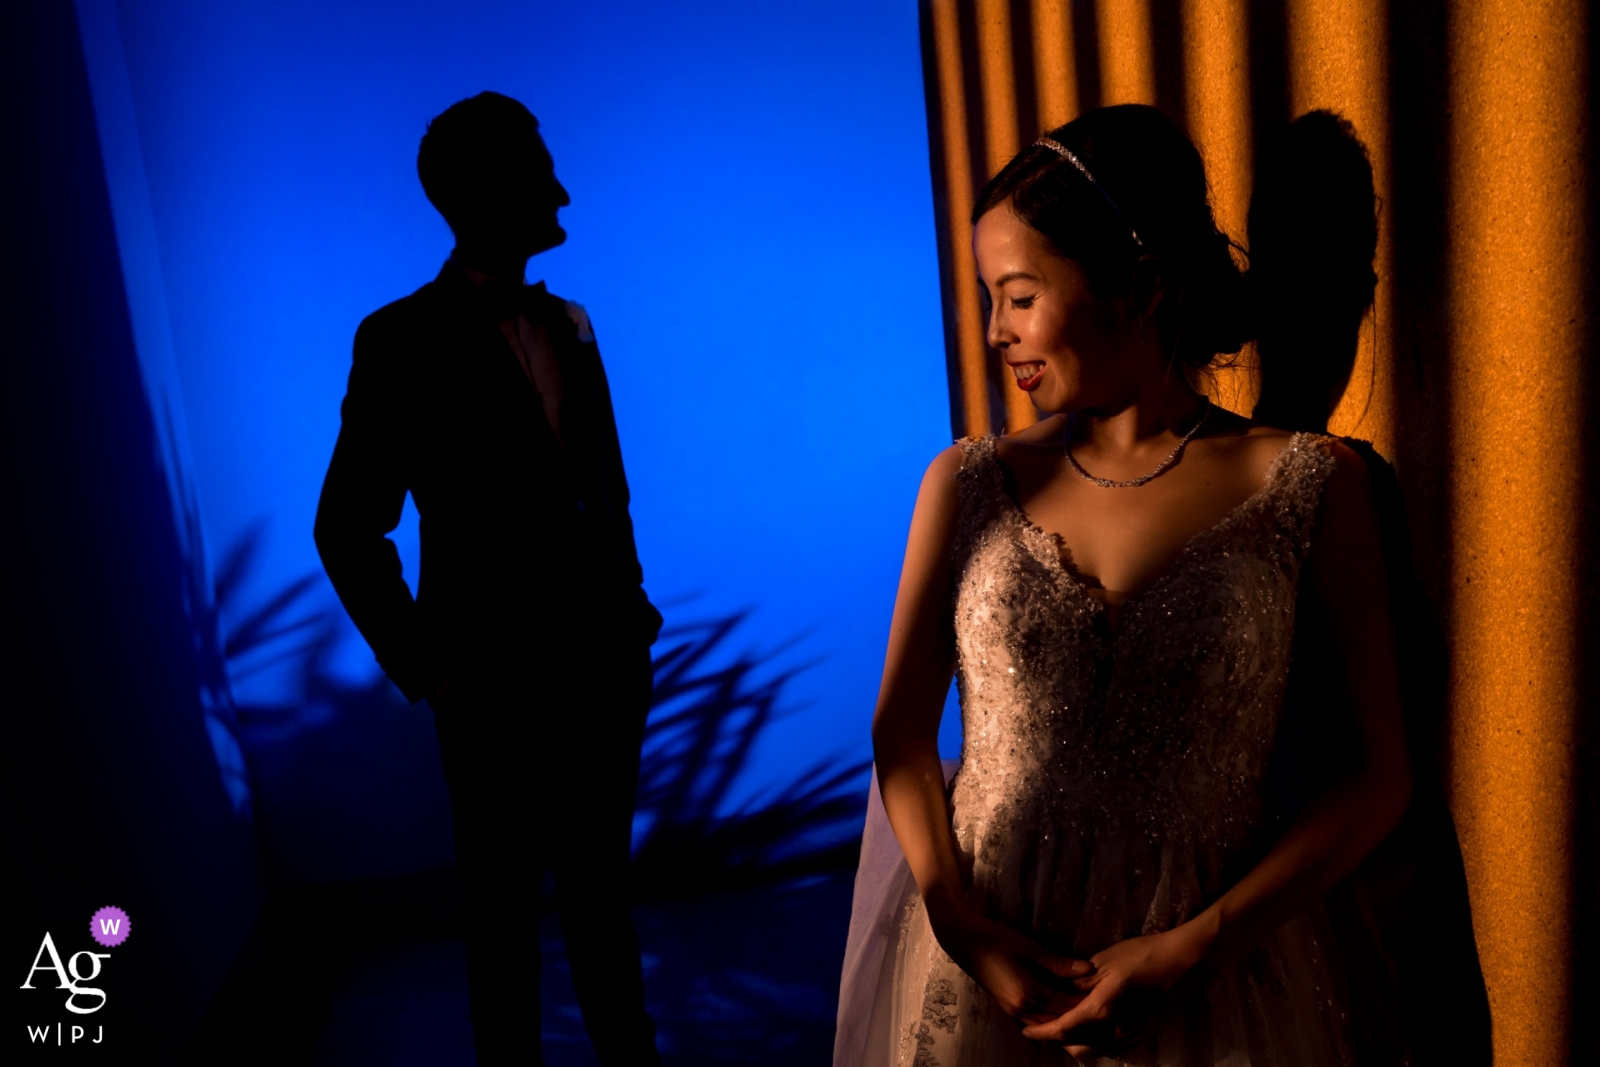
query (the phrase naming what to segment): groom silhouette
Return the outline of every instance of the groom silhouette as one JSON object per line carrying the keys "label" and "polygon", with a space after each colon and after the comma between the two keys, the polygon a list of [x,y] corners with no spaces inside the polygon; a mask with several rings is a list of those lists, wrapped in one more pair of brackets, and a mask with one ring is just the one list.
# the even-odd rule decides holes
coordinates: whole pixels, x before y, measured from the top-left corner
{"label": "groom silhouette", "polygon": [[[574,986],[592,1044],[605,1065],[657,1063],[653,1025],[645,1010],[638,943],[629,911],[628,866],[639,757],[652,680],[650,649],[662,621],[643,591],[607,380],[583,308],[523,282],[527,259],[566,240],[556,213],[569,202],[532,114],[513,98],[486,92],[449,107],[428,125],[416,163],[424,191],[456,236],[454,251],[434,281],[365,318],[357,332],[340,433],[323,487],[314,536],[333,587],[384,670],[410,701],[430,700],[452,800],[474,1034],[480,1064],[539,1063],[539,902],[546,868],[553,878]],[[392,540],[408,491],[421,516],[423,566],[413,601]]]}

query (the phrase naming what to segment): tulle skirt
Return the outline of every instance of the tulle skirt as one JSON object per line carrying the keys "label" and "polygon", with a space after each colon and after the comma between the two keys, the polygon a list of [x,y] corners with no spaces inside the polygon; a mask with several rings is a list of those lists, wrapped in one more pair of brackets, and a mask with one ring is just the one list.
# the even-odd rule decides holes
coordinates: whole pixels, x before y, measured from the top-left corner
{"label": "tulle skirt", "polygon": [[[839,1067],[1052,1067],[1074,1063],[1061,1046],[1032,1041],[938,946],[873,784],[842,980],[834,1063]],[[1137,1046],[1095,1063],[1164,1067],[1346,1067],[1355,1063],[1347,983],[1326,917],[1320,903],[1288,921],[1150,1026]],[[1137,832],[1124,840],[1110,834],[1086,843],[1058,831],[1044,848],[1037,835],[1024,830],[1014,837],[1034,841],[1032,861],[1024,864],[1002,849],[996,865],[978,875],[987,912],[1059,949],[1089,939],[1105,943],[1146,930],[1169,928],[1167,912],[1187,910],[1204,877],[1205,857],[1150,842]]]}

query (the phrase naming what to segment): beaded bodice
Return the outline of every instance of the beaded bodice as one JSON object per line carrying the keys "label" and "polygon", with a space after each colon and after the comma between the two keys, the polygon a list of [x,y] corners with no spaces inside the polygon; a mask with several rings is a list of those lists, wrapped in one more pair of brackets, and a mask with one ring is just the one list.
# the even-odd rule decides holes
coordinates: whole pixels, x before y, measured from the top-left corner
{"label": "beaded bodice", "polygon": [[1018,850],[1038,847],[1016,837],[1141,838],[1145,847],[1186,853],[1203,869],[1195,889],[1209,894],[1231,858],[1236,860],[1271,822],[1265,775],[1286,681],[1294,623],[1296,583],[1324,483],[1334,464],[1329,439],[1299,433],[1272,463],[1264,486],[1215,526],[1196,535],[1155,583],[1124,601],[1116,630],[1107,625],[1106,608],[1071,570],[1058,539],[1033,525],[1009,495],[993,438],[967,439],[958,480],[960,515],[954,554],[955,622],[964,735],[963,760],[952,794],[954,829],[981,892],[986,870],[1015,864]]}

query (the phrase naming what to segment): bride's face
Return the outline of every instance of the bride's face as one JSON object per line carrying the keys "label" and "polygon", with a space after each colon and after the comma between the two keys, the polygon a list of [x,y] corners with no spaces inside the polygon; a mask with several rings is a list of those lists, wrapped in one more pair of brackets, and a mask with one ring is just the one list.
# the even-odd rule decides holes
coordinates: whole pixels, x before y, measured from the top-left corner
{"label": "bride's face", "polygon": [[1078,262],[1060,256],[1039,233],[1018,218],[1007,203],[980,217],[974,230],[974,250],[981,279],[991,303],[986,340],[1000,353],[1017,387],[1029,393],[1036,407],[1049,413],[1117,405],[1132,385],[1133,361],[1126,357],[1134,327],[1125,298],[1107,300],[1090,292],[1087,273]]}

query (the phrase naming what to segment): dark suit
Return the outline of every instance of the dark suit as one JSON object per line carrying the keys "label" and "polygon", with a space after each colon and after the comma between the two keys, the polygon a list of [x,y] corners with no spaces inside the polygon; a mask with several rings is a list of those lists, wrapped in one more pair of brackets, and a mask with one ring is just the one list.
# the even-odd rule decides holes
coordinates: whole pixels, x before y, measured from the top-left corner
{"label": "dark suit", "polygon": [[[542,287],[477,286],[449,263],[436,280],[368,317],[357,332],[340,436],[325,480],[315,528],[318,547],[333,586],[386,673],[413,703],[449,683],[449,697],[434,712],[454,808],[476,1042],[481,1062],[538,1062],[538,964],[536,917],[546,863],[554,876],[575,986],[597,1050],[606,1064],[654,1062],[653,1031],[644,1010],[637,943],[628,913],[627,864],[640,744],[651,688],[649,651],[661,621],[642,590],[619,445],[603,366],[581,314]],[[558,442],[535,389],[497,323],[519,312],[548,332],[562,381]],[[421,514],[423,563],[416,600],[409,595],[389,532],[398,524],[407,491]]]}

